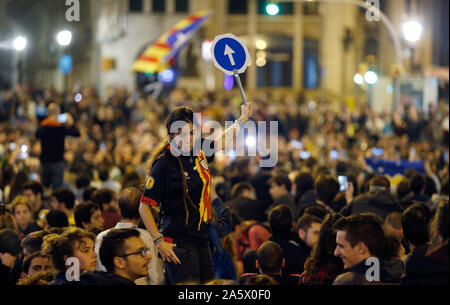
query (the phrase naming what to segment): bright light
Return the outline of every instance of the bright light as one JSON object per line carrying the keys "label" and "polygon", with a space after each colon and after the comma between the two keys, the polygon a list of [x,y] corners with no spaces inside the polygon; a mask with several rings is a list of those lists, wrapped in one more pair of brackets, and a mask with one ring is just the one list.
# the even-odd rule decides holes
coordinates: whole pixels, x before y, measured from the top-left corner
{"label": "bright light", "polygon": [[267,45],[266,41],[260,39],[258,40],[257,40],[255,44],[257,49],[263,50],[264,49],[268,46]]}
{"label": "bright light", "polygon": [[21,152],[26,153],[28,151],[28,147],[25,145],[21,145]]}
{"label": "bright light", "polygon": [[247,138],[245,140],[245,144],[250,147],[252,147],[256,145],[256,141],[255,137],[251,136],[247,136]]}
{"label": "bright light", "polygon": [[422,25],[415,21],[409,21],[404,24],[403,25],[402,29],[404,37],[408,42],[412,42],[413,43],[417,42],[420,38],[423,30]]}
{"label": "bright light", "polygon": [[26,48],[27,42],[26,38],[22,37],[24,36],[18,36],[13,42],[13,48],[17,51],[22,51]]}
{"label": "bright light", "polygon": [[212,60],[211,52],[212,40],[207,40],[202,42],[202,56],[204,60],[209,62],[210,61]]}
{"label": "bright light", "polygon": [[378,78],[377,74],[373,71],[370,70],[366,72],[364,76],[364,80],[369,84],[371,85],[375,84],[378,80]]}
{"label": "bright light", "polygon": [[386,89],[387,93],[392,94],[393,92],[393,86],[389,84],[386,86]]}
{"label": "bright light", "polygon": [[70,31],[66,30],[62,31],[57,34],[57,41],[60,46],[66,46],[70,45],[72,38],[72,34]]}
{"label": "bright light", "polygon": [[265,58],[262,57],[258,57],[256,60],[256,65],[259,67],[261,67],[265,66],[267,62]]}
{"label": "bright light", "polygon": [[174,71],[171,69],[166,69],[158,75],[159,80],[165,82],[172,82],[174,79],[174,75],[175,77]]}
{"label": "bright light", "polygon": [[82,98],[82,94],[78,93],[75,95],[75,102],[79,103],[80,101],[81,103]]}
{"label": "bright light", "polygon": [[278,5],[271,3],[266,6],[266,10],[267,14],[268,14],[272,16],[277,15],[279,12],[280,11]]}
{"label": "bright light", "polygon": [[263,57],[263,58],[267,57],[267,53],[264,51],[258,51],[256,54],[257,58],[259,57]]}
{"label": "bright light", "polygon": [[362,75],[360,73],[356,73],[354,76],[354,80],[355,84],[360,85],[362,85],[364,83],[364,79]]}

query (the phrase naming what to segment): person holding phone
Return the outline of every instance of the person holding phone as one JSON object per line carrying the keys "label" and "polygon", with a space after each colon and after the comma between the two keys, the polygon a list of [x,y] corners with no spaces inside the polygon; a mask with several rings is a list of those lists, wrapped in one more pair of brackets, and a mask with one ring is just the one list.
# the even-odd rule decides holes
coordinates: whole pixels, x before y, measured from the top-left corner
{"label": "person holding phone", "polygon": [[[51,103],[48,108],[48,117],[42,121],[35,135],[41,141],[41,153],[40,157],[41,165],[41,182],[48,188],[55,189],[62,186],[63,182],[64,168],[65,168],[64,163],[65,137],[68,136],[79,137],[80,133],[75,125],[72,117],[69,113],[65,113],[64,116],[60,116],[60,109],[59,105],[55,103]],[[65,120],[65,123],[60,122]]]}

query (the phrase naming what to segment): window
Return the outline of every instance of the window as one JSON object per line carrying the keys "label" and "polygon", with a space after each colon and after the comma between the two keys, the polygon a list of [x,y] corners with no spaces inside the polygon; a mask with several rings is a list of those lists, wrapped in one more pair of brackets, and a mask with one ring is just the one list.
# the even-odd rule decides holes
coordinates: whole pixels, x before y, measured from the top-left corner
{"label": "window", "polygon": [[271,35],[263,38],[260,38],[267,42],[267,48],[257,51],[255,63],[257,66],[257,87],[288,87],[292,86],[292,37],[277,35]]}
{"label": "window", "polygon": [[165,12],[165,0],[153,0],[153,9],[152,7],[153,12]]}
{"label": "window", "polygon": [[228,13],[231,14],[247,14],[248,12],[248,1],[246,0],[229,0],[228,3]]}
{"label": "window", "polygon": [[312,2],[314,3],[304,3],[303,6],[303,14],[306,15],[318,15],[319,11],[319,3]]}
{"label": "window", "polygon": [[178,12],[188,12],[189,8],[189,5],[188,0],[176,0],[175,5],[175,11]]}
{"label": "window", "polygon": [[319,52],[318,41],[314,39],[305,39],[304,42],[303,70],[303,87],[306,89],[316,89],[318,86],[319,78],[318,80],[319,70]]}
{"label": "window", "polygon": [[143,8],[143,0],[129,0],[129,11],[132,12],[142,12]]}

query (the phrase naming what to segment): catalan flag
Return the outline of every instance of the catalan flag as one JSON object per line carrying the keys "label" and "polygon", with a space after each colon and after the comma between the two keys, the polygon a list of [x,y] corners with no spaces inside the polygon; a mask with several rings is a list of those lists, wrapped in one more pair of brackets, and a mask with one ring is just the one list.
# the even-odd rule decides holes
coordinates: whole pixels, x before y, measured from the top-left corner
{"label": "catalan flag", "polygon": [[155,73],[163,71],[173,64],[174,60],[181,50],[204,22],[210,18],[213,12],[210,10],[204,10],[188,17],[175,24],[175,26],[165,33],[154,43],[148,47],[132,66],[132,72]]}

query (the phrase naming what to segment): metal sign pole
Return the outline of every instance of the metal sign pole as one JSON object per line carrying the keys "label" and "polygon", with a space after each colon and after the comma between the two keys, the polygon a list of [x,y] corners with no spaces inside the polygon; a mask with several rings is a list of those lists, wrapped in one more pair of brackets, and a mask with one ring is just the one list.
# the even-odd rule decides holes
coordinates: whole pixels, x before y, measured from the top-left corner
{"label": "metal sign pole", "polygon": [[244,105],[246,105],[246,98],[244,90],[242,86],[242,84],[237,70],[234,70],[234,76],[238,85],[240,92]]}

